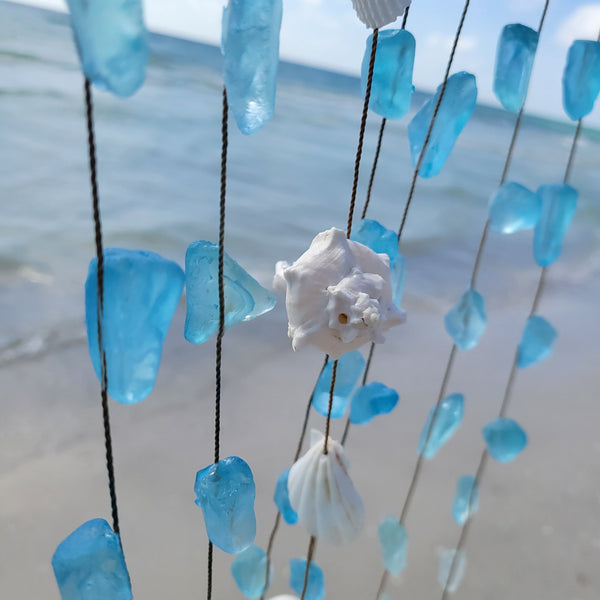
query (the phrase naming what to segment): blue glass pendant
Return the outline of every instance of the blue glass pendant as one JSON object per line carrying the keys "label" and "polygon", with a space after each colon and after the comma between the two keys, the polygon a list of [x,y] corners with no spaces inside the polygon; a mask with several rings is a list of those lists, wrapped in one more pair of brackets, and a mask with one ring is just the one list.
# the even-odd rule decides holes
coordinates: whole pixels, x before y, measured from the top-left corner
{"label": "blue glass pendant", "polygon": [[553,346],[558,334],[549,322],[541,316],[533,315],[527,321],[518,350],[518,359],[517,363],[519,368],[524,368],[536,363],[543,361],[551,355]]}
{"label": "blue glass pendant", "polygon": [[506,463],[515,459],[527,445],[527,436],[524,430],[520,427],[516,421],[508,418],[499,418],[486,425],[483,429],[483,435],[489,454],[496,460],[501,463]]}
{"label": "blue glass pendant", "polygon": [[390,388],[379,382],[372,382],[359,388],[355,393],[352,399],[350,414],[350,420],[352,424],[359,425],[366,425],[376,416],[390,413],[398,403],[399,395],[394,389]]}
{"label": "blue glass pendant", "polygon": [[569,50],[562,80],[563,86],[563,104],[566,114],[573,120],[577,121],[588,115],[592,110],[597,97],[600,92],[600,42],[588,40],[575,40]]}
{"label": "blue glass pendant", "polygon": [[439,406],[431,409],[419,440],[418,452],[428,459],[433,458],[439,450],[453,435],[459,426],[462,420],[464,412],[464,395],[458,394],[452,394],[443,399]]}
{"label": "blue glass pendant", "polygon": [[272,572],[272,565],[270,565],[269,576],[267,579],[267,556],[264,550],[256,546],[252,545],[237,556],[231,567],[232,575],[239,589],[246,598],[252,599],[259,598],[264,592],[270,581]]}
{"label": "blue glass pendant", "polygon": [[494,231],[505,234],[509,234],[519,231],[534,228],[537,224],[541,215],[542,201],[538,194],[515,182],[507,182],[500,187],[492,199],[489,212],[490,228]]}
{"label": "blue glass pendant", "polygon": [[477,345],[487,326],[487,316],[483,297],[475,289],[470,289],[465,292],[456,306],[447,313],[444,319],[446,330],[451,337],[458,348],[462,350],[470,349]]}
{"label": "blue glass pendant", "polygon": [[394,575],[398,575],[406,566],[406,558],[408,543],[408,535],[404,526],[393,516],[387,516],[381,523],[378,528],[378,536],[382,552],[384,565],[388,571]]}
{"label": "blue glass pendant", "polygon": [[[316,563],[311,562],[309,568],[308,581],[305,596],[305,600],[322,600],[325,596],[325,587],[323,571]],[[300,596],[304,587],[305,574],[307,562],[306,559],[290,559],[290,588]]]}

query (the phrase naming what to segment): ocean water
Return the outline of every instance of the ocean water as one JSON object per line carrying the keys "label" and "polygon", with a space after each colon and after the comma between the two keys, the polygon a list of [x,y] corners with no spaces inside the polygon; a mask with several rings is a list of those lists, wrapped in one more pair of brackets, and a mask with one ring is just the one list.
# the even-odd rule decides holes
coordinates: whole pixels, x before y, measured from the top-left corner
{"label": "ocean water", "polygon": [[[0,1],[0,178],[3,196],[0,218],[0,365],[83,338],[83,284],[93,249],[81,76],[66,16]],[[123,101],[101,92],[95,94],[100,193],[106,245],[151,249],[183,264],[186,246],[193,240],[217,238],[220,135],[220,54],[216,47],[155,35],[151,37],[152,52],[146,85],[134,98]],[[361,104],[357,78],[284,63],[281,67],[275,118],[256,135],[244,138],[231,122],[226,249],[264,284],[269,284],[276,259],[296,259],[317,232],[332,226],[345,227]],[[440,177],[419,181],[404,236],[403,249],[409,261],[407,295],[445,306],[466,283],[486,215],[488,200],[497,186],[515,117],[489,107],[478,107]],[[580,203],[564,257],[553,270],[553,283],[592,285],[600,268],[600,211],[598,207],[600,134],[586,130],[581,138],[572,180],[580,192]],[[573,130],[572,125],[525,117],[509,178],[533,187],[561,180]],[[389,123],[369,214],[393,230],[398,228],[412,172],[406,133],[409,118]],[[525,302],[525,285],[536,273],[531,256],[531,233],[524,233],[507,240],[491,240],[483,268],[482,286],[503,304]],[[360,215],[379,124],[376,114],[369,115],[357,210]],[[427,96],[416,92],[411,115]]]}

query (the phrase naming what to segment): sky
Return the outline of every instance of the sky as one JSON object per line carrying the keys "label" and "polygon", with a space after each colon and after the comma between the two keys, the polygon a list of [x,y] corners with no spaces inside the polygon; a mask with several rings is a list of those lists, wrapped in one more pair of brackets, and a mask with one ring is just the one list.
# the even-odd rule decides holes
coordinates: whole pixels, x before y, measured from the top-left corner
{"label": "sky", "polygon": [[[281,59],[352,74],[359,74],[368,31],[355,15],[351,0],[283,0],[284,11],[280,42]],[[551,0],[539,44],[526,107],[527,111],[554,118],[566,119],[562,107],[561,79],[569,46],[576,39],[597,39],[600,28],[600,3],[587,0]],[[545,0],[471,0],[452,72],[464,70],[474,73],[478,80],[479,101],[499,107],[492,90],[496,46],[502,27],[509,23],[521,23],[537,29]],[[464,4],[464,0],[413,0],[406,28],[414,34],[417,45],[414,72],[414,82],[417,88],[432,91],[441,83],[452,42]],[[214,44],[219,44],[222,10],[225,0],[144,0],[146,24],[150,30]],[[66,12],[65,0],[16,0],[25,3]],[[600,109],[597,105],[586,123],[600,128]]]}

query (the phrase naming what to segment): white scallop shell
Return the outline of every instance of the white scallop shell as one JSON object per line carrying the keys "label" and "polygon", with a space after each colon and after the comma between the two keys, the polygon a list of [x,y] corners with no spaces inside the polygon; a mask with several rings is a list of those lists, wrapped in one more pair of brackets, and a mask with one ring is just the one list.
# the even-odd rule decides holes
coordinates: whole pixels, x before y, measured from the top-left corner
{"label": "white scallop shell", "polygon": [[290,469],[288,479],[288,488],[290,503],[298,515],[298,521],[304,525],[310,535],[336,545],[351,541],[359,534],[364,524],[364,509],[362,501],[355,489],[348,473],[349,466],[342,446],[337,442],[329,438],[328,443],[328,454],[323,454],[324,436],[313,429],[311,433],[311,447]]}
{"label": "white scallop shell", "polygon": [[385,254],[377,254],[365,245],[348,239],[343,231],[333,228],[317,235],[306,252],[291,265],[282,261],[277,263],[273,286],[278,290],[286,290],[286,306],[288,318],[288,335],[292,340],[294,351],[309,344],[317,347],[334,359],[369,342],[382,343],[384,339],[382,332],[405,321],[406,314],[393,304],[390,282],[389,257]]}
{"label": "white scallop shell", "polygon": [[353,6],[359,18],[367,27],[375,29],[394,22],[399,16],[403,15],[406,9],[410,4],[411,0],[352,0]]}
{"label": "white scallop shell", "polygon": [[279,595],[271,598],[270,600],[301,600],[298,596],[286,594],[282,594],[284,595]]}

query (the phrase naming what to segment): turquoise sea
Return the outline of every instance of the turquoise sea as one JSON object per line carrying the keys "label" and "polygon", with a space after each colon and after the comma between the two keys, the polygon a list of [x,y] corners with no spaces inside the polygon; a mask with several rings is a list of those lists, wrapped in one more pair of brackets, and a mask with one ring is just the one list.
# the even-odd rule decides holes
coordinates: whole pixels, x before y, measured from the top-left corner
{"label": "turquoise sea", "polygon": [[[0,2],[0,598],[59,598],[49,563],[56,544],[80,522],[108,513],[97,384],[88,360],[83,321],[83,284],[94,253],[82,79],[66,15]],[[547,600],[597,600],[600,587],[598,392],[600,265],[600,132],[583,127],[571,180],[579,192],[579,206],[559,261],[551,268],[541,308],[561,333],[552,360],[519,375],[512,415],[525,425],[532,443],[513,466],[491,465],[468,554],[469,566],[461,593],[464,600],[540,598]],[[381,569],[376,533],[378,518],[398,511],[415,459],[419,431],[436,397],[450,344],[442,319],[467,286],[491,196],[497,188],[516,117],[489,106],[477,106],[439,177],[418,181],[401,246],[409,264],[404,301],[409,321],[377,352],[372,375],[399,389],[401,400],[394,414],[351,436],[352,475],[365,501],[368,521],[362,541],[338,552],[319,547],[318,559],[327,574],[328,599],[371,598]],[[151,56],[146,85],[126,102],[99,91],[94,93],[101,205],[106,246],[151,249],[182,264],[187,246],[196,239],[217,240],[222,86],[219,48],[158,35],[151,35]],[[362,103],[358,78],[282,62],[274,118],[257,134],[245,138],[230,121],[226,250],[265,286],[270,286],[276,260],[298,258],[317,232],[334,226],[345,228]],[[168,337],[155,393],[135,408],[112,405],[119,497],[127,558],[137,599],[196,598],[204,595],[205,540],[201,516],[193,501],[193,475],[212,459],[213,344],[193,348],[182,339],[183,301]],[[449,514],[456,478],[472,469],[481,449],[481,427],[494,416],[540,271],[533,261],[531,231],[508,236],[490,234],[477,287],[486,298],[490,325],[477,351],[459,354],[451,387],[467,396],[465,423],[442,457],[428,464],[410,519],[411,547],[407,573],[393,582],[390,598],[438,598],[436,567],[440,546],[453,547],[458,531]],[[257,481],[258,544],[265,546],[273,517],[272,485],[293,454],[306,399],[323,359],[317,351],[291,353],[282,301],[272,314],[232,330],[225,340],[224,447],[249,459]],[[573,124],[525,115],[508,178],[532,188],[562,180],[574,130]],[[417,90],[409,116],[388,124],[369,215],[395,231],[399,225],[412,173],[407,136],[409,119],[429,96]],[[287,559],[304,554],[307,540],[300,528],[284,529],[274,576],[274,593],[286,592]],[[369,114],[357,206],[357,219],[362,207],[381,120]],[[219,554],[216,564],[217,597],[237,597],[226,558]]]}

